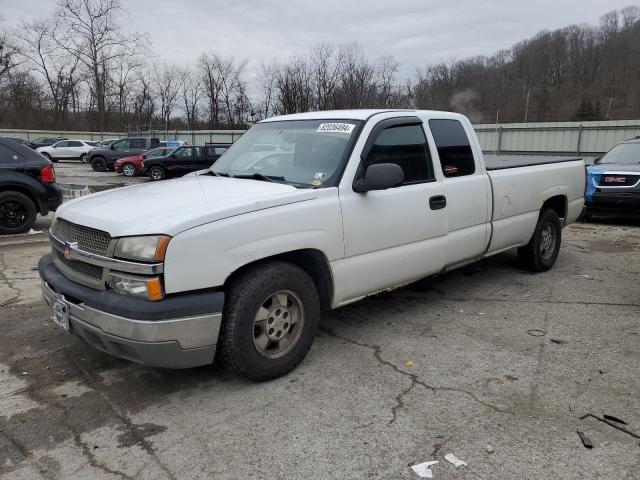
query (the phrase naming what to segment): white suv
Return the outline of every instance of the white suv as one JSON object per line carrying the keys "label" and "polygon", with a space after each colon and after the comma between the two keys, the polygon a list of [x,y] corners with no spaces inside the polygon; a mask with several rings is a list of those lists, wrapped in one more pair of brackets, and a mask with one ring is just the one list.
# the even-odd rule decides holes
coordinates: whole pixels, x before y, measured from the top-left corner
{"label": "white suv", "polygon": [[97,142],[86,140],[63,140],[52,145],[38,148],[35,150],[52,161],[56,162],[61,159],[78,159],[84,162],[87,156],[88,152],[98,146]]}

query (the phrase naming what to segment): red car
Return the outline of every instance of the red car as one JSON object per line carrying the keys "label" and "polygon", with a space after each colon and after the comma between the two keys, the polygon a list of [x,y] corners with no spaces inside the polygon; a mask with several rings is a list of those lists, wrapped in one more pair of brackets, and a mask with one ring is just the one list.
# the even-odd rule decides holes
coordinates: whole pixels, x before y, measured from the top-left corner
{"label": "red car", "polygon": [[119,159],[115,162],[114,168],[117,173],[122,173],[126,176],[135,176],[139,174],[140,170],[143,166],[143,160],[149,158],[162,157],[170,154],[176,147],[157,147],[159,148],[152,149],[141,155],[130,156]]}

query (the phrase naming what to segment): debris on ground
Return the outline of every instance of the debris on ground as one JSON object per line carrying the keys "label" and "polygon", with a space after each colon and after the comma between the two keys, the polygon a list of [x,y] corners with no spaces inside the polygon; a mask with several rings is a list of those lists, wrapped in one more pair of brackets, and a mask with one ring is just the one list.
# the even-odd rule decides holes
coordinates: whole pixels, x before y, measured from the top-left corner
{"label": "debris on ground", "polygon": [[536,329],[531,329],[527,331],[528,334],[532,336],[537,337],[545,336],[546,334],[547,333],[542,330]]}
{"label": "debris on ground", "polygon": [[433,478],[433,473],[430,467],[435,464],[440,463],[437,461],[428,461],[422,463],[411,466],[411,468],[419,477],[424,478]]}
{"label": "debris on ground", "polygon": [[405,366],[409,367],[413,367],[414,365],[414,364],[413,360],[408,360],[405,362]]}
{"label": "debris on ground", "polygon": [[553,343],[558,344],[565,344],[568,342],[565,340],[558,339],[552,338],[549,340]]}
{"label": "debris on ground", "polygon": [[[619,430],[635,438],[640,439],[640,435],[618,424],[619,422],[614,421],[607,418],[603,418],[589,413],[582,416],[579,420],[582,420],[586,418],[591,417],[610,426]],[[608,418],[612,416],[607,415]]]}
{"label": "debris on ground", "polygon": [[467,463],[457,458],[454,454],[450,453],[444,456],[445,460],[452,464],[457,468],[461,466],[467,466]]}
{"label": "debris on ground", "polygon": [[38,231],[33,229],[30,229],[27,233],[27,235],[32,235],[44,233],[42,231]]}
{"label": "debris on ground", "polygon": [[488,444],[486,447],[486,452],[488,453],[492,453],[494,452],[494,448],[490,445]]}
{"label": "debris on ground", "polygon": [[582,432],[578,430],[577,433],[579,436],[585,448],[589,449],[593,449],[593,444],[589,438]]}

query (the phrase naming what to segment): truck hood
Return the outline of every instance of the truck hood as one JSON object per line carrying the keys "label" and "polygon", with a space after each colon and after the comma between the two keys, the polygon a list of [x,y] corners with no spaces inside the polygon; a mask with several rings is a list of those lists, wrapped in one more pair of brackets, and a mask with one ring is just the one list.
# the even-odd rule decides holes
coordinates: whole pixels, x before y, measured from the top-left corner
{"label": "truck hood", "polygon": [[149,183],[110,190],[79,198],[64,204],[58,210],[56,216],[74,223],[106,231],[114,237],[151,234],[167,234],[173,236],[187,229],[218,220],[260,210],[317,198],[317,191],[312,189],[298,189],[289,185],[246,179],[238,179],[200,175],[191,175],[180,179]]}
{"label": "truck hood", "polygon": [[606,173],[607,172],[619,172],[640,173],[640,163],[636,164],[612,164],[609,163],[605,164],[599,164],[593,165],[588,167],[589,171]]}

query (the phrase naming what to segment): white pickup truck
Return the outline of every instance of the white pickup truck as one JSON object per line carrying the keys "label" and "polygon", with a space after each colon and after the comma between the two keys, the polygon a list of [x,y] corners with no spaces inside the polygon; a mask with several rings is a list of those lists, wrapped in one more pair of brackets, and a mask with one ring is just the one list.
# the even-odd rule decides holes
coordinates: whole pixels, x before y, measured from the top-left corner
{"label": "white pickup truck", "polygon": [[535,271],[545,271],[554,264],[560,247],[562,227],[576,220],[584,206],[585,167],[580,159],[544,163],[495,159],[487,166],[470,121],[459,113],[409,110],[354,110],[297,114],[268,119],[253,126],[211,168],[180,179],[121,188],[73,200],[59,208],[49,233],[53,251],[38,262],[44,297],[52,307],[55,322],[103,352],[151,366],[181,368],[213,363],[216,351],[229,366],[249,378],[259,380],[273,379],[290,371],[302,361],[311,346],[323,310],[337,308],[376,293],[398,287],[516,247],[523,264]]}

